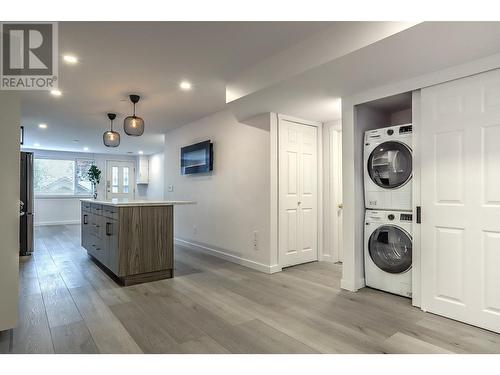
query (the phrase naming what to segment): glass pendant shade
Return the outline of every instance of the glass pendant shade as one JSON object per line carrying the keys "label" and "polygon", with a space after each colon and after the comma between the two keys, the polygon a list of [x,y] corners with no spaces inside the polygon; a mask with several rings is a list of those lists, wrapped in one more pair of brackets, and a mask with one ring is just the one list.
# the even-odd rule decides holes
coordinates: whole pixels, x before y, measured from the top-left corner
{"label": "glass pendant shade", "polygon": [[136,104],[140,99],[140,95],[129,95],[130,99],[134,106],[134,112],[132,116],[129,116],[124,119],[124,130],[127,135],[134,136],[139,136],[143,135],[145,126],[144,125],[144,120],[140,117],[136,116],[135,110]]}
{"label": "glass pendant shade", "polygon": [[120,143],[120,135],[118,132],[112,131],[105,131],[103,135],[103,141],[105,146],[110,147],[118,147]]}
{"label": "glass pendant shade", "polygon": [[108,113],[107,115],[110,120],[111,124],[111,129],[103,133],[103,141],[105,146],[110,147],[118,147],[120,143],[120,134],[117,132],[113,130],[113,121],[116,117],[116,114],[112,113]]}
{"label": "glass pendant shade", "polygon": [[134,116],[129,116],[125,118],[124,123],[124,130],[127,135],[134,136],[141,136],[144,132],[144,120],[141,118],[137,116],[133,115]]}

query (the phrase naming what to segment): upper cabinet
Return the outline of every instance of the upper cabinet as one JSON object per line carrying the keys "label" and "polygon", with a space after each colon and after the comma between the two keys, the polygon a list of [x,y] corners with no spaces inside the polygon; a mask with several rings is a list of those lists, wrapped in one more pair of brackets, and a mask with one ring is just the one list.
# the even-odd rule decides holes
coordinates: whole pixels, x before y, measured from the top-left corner
{"label": "upper cabinet", "polygon": [[148,184],[149,182],[149,158],[146,156],[139,156],[138,159],[138,167],[137,180],[137,184]]}

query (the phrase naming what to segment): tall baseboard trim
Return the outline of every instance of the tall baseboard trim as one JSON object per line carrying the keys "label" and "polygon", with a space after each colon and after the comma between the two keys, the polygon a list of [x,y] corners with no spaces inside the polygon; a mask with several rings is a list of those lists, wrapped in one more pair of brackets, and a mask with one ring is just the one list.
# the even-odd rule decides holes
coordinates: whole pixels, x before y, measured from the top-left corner
{"label": "tall baseboard trim", "polygon": [[59,225],[63,225],[80,224],[80,220],[68,220],[66,221],[59,221],[41,222],[36,222],[35,221],[34,226],[48,226]]}
{"label": "tall baseboard trim", "polygon": [[275,273],[281,271],[281,267],[277,265],[267,265],[257,262],[233,255],[211,247],[197,243],[195,243],[178,238],[174,238],[175,244],[186,247],[191,249],[208,253],[214,256],[249,268],[262,272],[269,274]]}

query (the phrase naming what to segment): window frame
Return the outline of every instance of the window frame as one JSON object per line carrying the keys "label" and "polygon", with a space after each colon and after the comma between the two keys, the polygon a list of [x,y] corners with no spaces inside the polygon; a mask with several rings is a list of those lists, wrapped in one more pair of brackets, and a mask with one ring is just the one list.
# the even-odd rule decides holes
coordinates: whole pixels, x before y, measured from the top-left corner
{"label": "window frame", "polygon": [[[76,190],[77,182],[77,164],[78,160],[82,160],[91,161],[92,164],[95,164],[95,158],[77,157],[79,156],[71,157],[61,157],[48,155],[40,156],[35,155],[33,165],[37,159],[49,160],[53,160],[70,161],[74,162],[74,171],[73,190],[73,194],[41,194],[33,191],[34,197],[36,199],[79,199],[92,198],[94,194],[75,194]],[[34,170],[34,164],[33,167]]]}

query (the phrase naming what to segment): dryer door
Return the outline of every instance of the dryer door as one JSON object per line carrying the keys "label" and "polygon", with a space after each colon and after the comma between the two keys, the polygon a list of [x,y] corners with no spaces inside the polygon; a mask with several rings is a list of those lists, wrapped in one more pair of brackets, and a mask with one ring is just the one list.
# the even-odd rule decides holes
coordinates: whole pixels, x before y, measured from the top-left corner
{"label": "dryer door", "polygon": [[368,249],[370,257],[377,267],[386,272],[394,274],[402,273],[410,269],[412,264],[412,243],[411,236],[401,228],[393,225],[383,225],[376,229],[369,238]]}
{"label": "dryer door", "polygon": [[410,148],[401,142],[389,141],[381,144],[375,148],[369,156],[367,168],[370,177],[375,184],[383,188],[392,189],[400,187],[407,183],[411,179],[412,173],[412,153]]}

